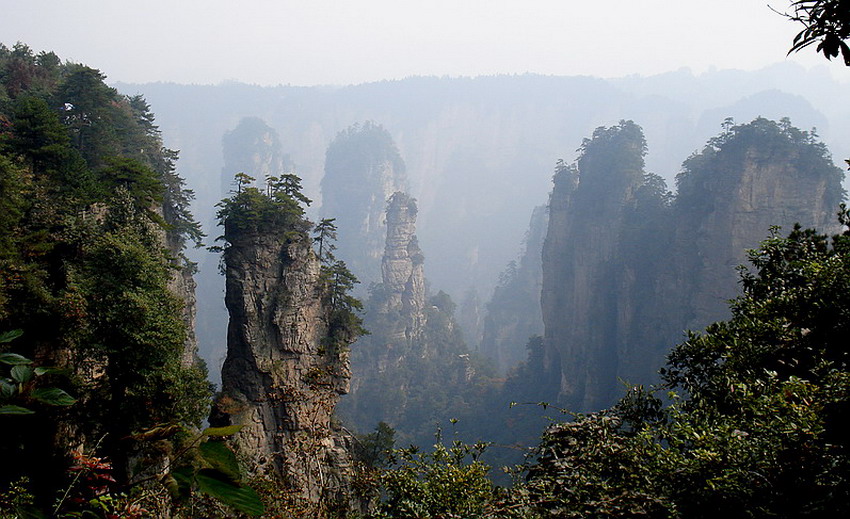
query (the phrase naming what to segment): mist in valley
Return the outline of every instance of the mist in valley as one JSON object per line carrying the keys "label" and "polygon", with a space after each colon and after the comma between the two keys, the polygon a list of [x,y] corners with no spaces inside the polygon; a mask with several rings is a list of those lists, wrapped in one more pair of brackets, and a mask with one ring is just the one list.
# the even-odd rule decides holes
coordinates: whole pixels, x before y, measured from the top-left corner
{"label": "mist in valley", "polygon": [[[847,466],[846,442],[832,440],[833,420],[846,403],[847,260],[846,157],[850,157],[847,46],[807,47],[786,56],[801,25],[778,12],[790,7],[724,1],[713,7],[606,1],[596,7],[546,1],[530,8],[506,1],[407,7],[378,0],[343,6],[215,2],[204,9],[153,2],[134,23],[163,21],[146,36],[136,26],[114,33],[125,8],[88,2],[76,12],[35,13],[44,3],[11,8],[0,49],[0,161],[4,236],[0,243],[0,307],[1,415],[44,414],[45,404],[71,409],[1,438],[21,467],[35,451],[50,472],[0,471],[0,503],[42,510],[70,473],[64,460],[114,459],[115,486],[125,497],[142,488],[149,514],[179,517],[194,505],[214,516],[426,517],[443,505],[474,518],[514,512],[672,516],[679,506],[689,518],[704,509],[799,510],[842,509],[847,498],[830,495]],[[769,489],[747,486],[745,463],[710,460],[766,459],[775,445],[800,458],[763,461]],[[108,50],[95,51],[92,38],[60,27],[87,15],[115,39]],[[466,482],[463,492],[445,496],[423,482],[440,481],[442,466]],[[811,496],[777,504],[782,489],[808,488]],[[525,462],[513,483],[497,469]],[[82,513],[62,499],[52,512]],[[678,467],[695,480],[667,481]],[[162,345],[147,357],[146,341]],[[105,426],[110,412],[125,419]],[[164,485],[152,499],[151,480]]]}

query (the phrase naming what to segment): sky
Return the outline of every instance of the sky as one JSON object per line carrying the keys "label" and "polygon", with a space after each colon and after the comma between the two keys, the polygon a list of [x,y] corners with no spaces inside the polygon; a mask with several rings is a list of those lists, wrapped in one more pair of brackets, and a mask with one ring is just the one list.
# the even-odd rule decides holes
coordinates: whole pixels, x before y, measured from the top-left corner
{"label": "sky", "polygon": [[[785,58],[798,26],[769,9],[786,10],[791,0],[253,0],[147,0],[139,3],[125,0],[0,0],[0,41],[9,47],[19,40],[37,51],[51,50],[64,58],[103,70],[111,82],[142,83],[158,81],[203,84],[235,81],[263,85],[342,85],[413,76],[472,76],[498,74],[594,75],[599,77],[646,76],[688,67],[697,74],[713,69],[753,70],[787,60],[811,67],[827,63],[811,49]],[[828,66],[834,78],[850,81],[849,69],[837,62]]]}

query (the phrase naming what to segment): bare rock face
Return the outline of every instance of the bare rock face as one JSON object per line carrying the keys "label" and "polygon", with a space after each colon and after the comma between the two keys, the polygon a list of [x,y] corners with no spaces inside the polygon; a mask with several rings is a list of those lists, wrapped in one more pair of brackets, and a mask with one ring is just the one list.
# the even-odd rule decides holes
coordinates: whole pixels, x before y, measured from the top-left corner
{"label": "bare rock face", "polygon": [[194,365],[198,362],[198,346],[195,332],[196,320],[196,303],[197,301],[195,292],[196,284],[191,271],[187,268],[183,267],[173,275],[169,283],[169,289],[183,301],[182,317],[186,327],[187,336],[182,354],[181,365],[187,367]]}
{"label": "bare rock face", "polygon": [[795,223],[829,233],[837,230],[834,214],[837,210],[841,190],[833,167],[824,166],[821,159],[812,156],[809,143],[782,146],[756,141],[739,149],[704,152],[712,162],[711,170],[694,170],[682,187],[677,211],[681,216],[675,233],[679,255],[691,249],[694,259],[680,275],[683,281],[690,281],[692,288],[691,311],[686,324],[689,329],[700,329],[712,321],[725,318],[729,299],[737,292],[736,266],[746,262],[746,251],[767,237],[771,226],[779,226],[786,234]]}
{"label": "bare rock face", "polygon": [[401,318],[397,329],[398,335],[397,339],[409,341],[421,338],[425,324],[425,290],[424,261],[415,232],[417,209],[415,201],[403,192],[395,192],[389,199],[386,211],[386,220],[387,224],[385,249],[382,261],[382,276],[384,293],[386,297],[382,306],[378,311],[385,314],[398,314]]}
{"label": "bare rock face", "polygon": [[225,230],[231,244],[226,253],[226,305],[230,314],[228,330],[228,354],[222,369],[222,395],[216,405],[211,423],[245,425],[235,438],[237,452],[252,473],[277,477],[296,493],[312,502],[335,503],[344,506],[351,495],[349,486],[352,474],[349,437],[332,427],[331,418],[340,395],[348,391],[350,374],[347,349],[327,342],[329,313],[322,296],[321,268],[308,238],[302,234],[281,232],[270,234],[251,233],[233,236]]}
{"label": "bare rock face", "polygon": [[616,380],[616,343],[611,335],[615,330],[615,321],[606,323],[612,299],[611,289],[605,289],[611,280],[611,265],[619,255],[619,235],[625,219],[627,205],[643,179],[643,158],[645,143],[641,130],[633,122],[623,122],[620,126],[597,130],[592,140],[585,143],[584,152],[574,167],[560,166],[555,176],[555,186],[550,202],[549,230],[543,248],[543,285],[541,301],[545,326],[546,364],[548,370],[560,376],[560,394],[564,401],[584,407],[594,407],[608,401],[612,390],[610,379]]}
{"label": "bare rock face", "polygon": [[[194,269],[192,264],[185,258],[186,238],[171,229],[167,230],[151,225],[150,230],[159,237],[162,245],[170,254],[173,269],[168,284],[169,291],[179,298],[183,304],[181,317],[185,325],[186,337],[181,356],[181,366],[186,367],[193,366],[200,362],[196,332],[197,299],[196,292],[197,284],[194,278]],[[158,206],[152,210],[167,221],[168,208]]]}
{"label": "bare rock face", "polygon": [[832,216],[842,198],[841,173],[831,162],[825,149],[813,136],[782,123],[758,119],[749,124],[729,128],[684,163],[675,200],[659,178],[643,172],[643,136],[633,122],[598,131],[582,145],[582,154],[574,168],[563,168],[556,176],[550,204],[549,226],[543,252],[543,287],[541,299],[545,326],[545,364],[558,382],[559,400],[576,411],[593,411],[611,405],[622,391],[622,380],[631,384],[651,384],[671,347],[682,340],[686,329],[699,330],[714,321],[728,318],[728,301],[738,293],[737,265],[746,263],[746,252],[768,237],[771,226],[780,225],[786,233],[795,222],[827,232],[833,231]]}

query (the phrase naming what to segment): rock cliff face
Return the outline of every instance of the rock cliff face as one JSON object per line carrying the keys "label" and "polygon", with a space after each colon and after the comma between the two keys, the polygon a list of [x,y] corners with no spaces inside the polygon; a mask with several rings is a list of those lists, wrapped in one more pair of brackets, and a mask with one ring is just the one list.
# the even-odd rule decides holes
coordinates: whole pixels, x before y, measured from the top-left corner
{"label": "rock cliff face", "polygon": [[561,372],[560,391],[567,402],[581,402],[583,406],[594,406],[609,399],[609,378],[616,375],[616,327],[604,320],[610,316],[614,294],[611,288],[612,263],[619,257],[619,234],[625,222],[626,207],[643,179],[645,144],[641,129],[631,122],[625,122],[616,127],[596,129],[592,139],[582,145],[582,154],[574,168],[559,164],[554,180],[555,186],[550,202],[549,228],[543,250],[543,286],[541,302],[546,330],[547,357],[552,368]]}
{"label": "rock cliff face", "polygon": [[543,252],[543,289],[541,298],[545,328],[545,358],[548,369],[559,376],[560,400],[577,411],[591,411],[610,405],[621,390],[619,380],[635,383],[651,383],[669,348],[682,339],[684,329],[701,329],[711,322],[727,317],[727,301],[737,294],[736,266],[746,261],[746,251],[767,237],[771,224],[789,228],[795,222],[829,231],[831,216],[841,198],[841,173],[831,162],[825,148],[810,135],[783,123],[758,119],[749,124],[728,128],[702,151],[687,160],[678,178],[678,194],[674,200],[659,177],[643,173],[644,140],[640,129],[629,121],[609,129],[599,129],[583,145],[575,167],[559,167],[550,201],[550,220]]}
{"label": "rock cliff face", "polygon": [[197,311],[196,282],[194,278],[193,270],[190,265],[184,263],[184,256],[185,240],[181,237],[172,232],[165,232],[163,236],[163,244],[174,259],[173,262],[175,267],[168,285],[169,290],[183,301],[182,316],[183,321],[186,325],[186,340],[182,354],[181,365],[187,367],[199,362],[197,337],[195,332],[196,328],[196,317]]}
{"label": "rock cliff face", "polygon": [[387,226],[385,249],[382,261],[382,277],[385,300],[378,313],[399,315],[393,339],[408,341],[419,340],[422,336],[425,324],[425,291],[424,260],[415,232],[417,209],[416,202],[403,192],[396,192],[389,199],[386,211],[386,222]]}
{"label": "rock cliff face", "polygon": [[340,395],[348,391],[350,375],[347,348],[329,343],[329,310],[324,293],[320,264],[307,237],[302,233],[284,229],[264,233],[237,232],[225,225],[225,235],[230,245],[225,253],[226,275],[226,305],[230,314],[228,330],[228,354],[222,369],[222,394],[210,422],[218,424],[240,424],[245,426],[235,437],[236,448],[252,473],[275,476],[299,495],[313,502],[345,504],[351,495],[349,486],[352,475],[348,436],[333,428],[331,418]]}
{"label": "rock cliff face", "polygon": [[487,306],[487,311],[484,321],[483,337],[479,349],[480,353],[493,360],[499,372],[504,373],[526,358],[526,345],[530,337],[543,335],[543,324],[540,304],[542,280],[542,264],[541,253],[548,224],[548,207],[540,206],[534,209],[525,239],[525,247],[519,262],[512,261],[500,277],[500,282]]}
{"label": "rock cliff face", "polygon": [[700,329],[710,322],[725,317],[728,301],[737,291],[736,266],[745,262],[747,249],[752,248],[766,237],[771,226],[780,226],[786,234],[796,222],[829,234],[838,231],[834,216],[842,197],[841,179],[844,175],[832,165],[825,148],[810,135],[791,127],[787,121],[777,124],[759,118],[750,124],[729,129],[712,145],[686,161],[678,178],[679,192],[674,209],[677,224],[675,233],[677,256],[685,256],[689,250],[693,259],[680,274],[680,280],[690,282],[690,312],[686,323],[689,328]]}
{"label": "rock cliff face", "polygon": [[353,401],[358,399],[358,392],[364,383],[371,384],[370,377],[393,372],[403,365],[407,356],[414,355],[423,358],[428,356],[425,346],[424,335],[427,322],[424,265],[424,257],[419,247],[415,232],[417,211],[416,202],[403,192],[396,192],[389,199],[386,206],[386,239],[381,268],[383,282],[374,286],[367,304],[367,328],[372,334],[355,343],[353,365],[356,373],[352,389]]}
{"label": "rock cliff face", "polygon": [[404,163],[389,133],[379,125],[368,122],[362,125],[355,125],[338,134],[327,149],[324,176],[322,183],[322,214],[329,218],[336,218],[340,237],[336,255],[348,264],[353,273],[365,284],[379,281],[381,277],[381,261],[385,239],[384,216],[386,200],[395,192],[408,190]]}

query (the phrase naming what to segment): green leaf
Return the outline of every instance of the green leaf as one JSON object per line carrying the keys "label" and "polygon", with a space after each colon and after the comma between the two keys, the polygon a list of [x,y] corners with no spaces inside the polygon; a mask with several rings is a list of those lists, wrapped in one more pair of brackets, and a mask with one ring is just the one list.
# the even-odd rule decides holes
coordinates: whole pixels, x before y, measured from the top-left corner
{"label": "green leaf", "polygon": [[33,369],[26,365],[16,365],[12,367],[10,374],[13,380],[18,383],[21,384],[25,383],[32,379],[34,374]]}
{"label": "green leaf", "polygon": [[251,516],[258,516],[264,514],[264,507],[260,498],[252,488],[236,484],[219,471],[212,469],[202,469],[197,473],[196,478],[200,491],[219,500],[223,503]]}
{"label": "green leaf", "polygon": [[202,435],[207,436],[230,436],[240,431],[244,426],[242,425],[230,425],[232,426],[220,427],[212,427],[205,429],[202,433]]}
{"label": "green leaf", "polygon": [[9,365],[23,365],[30,364],[33,362],[27,358],[17,354],[11,353],[0,353],[0,362]]}
{"label": "green leaf", "polygon": [[0,379],[0,398],[7,399],[13,397],[16,392],[16,386],[10,383],[3,379]]}
{"label": "green leaf", "polygon": [[32,391],[30,396],[34,399],[49,405],[60,406],[69,406],[75,403],[77,400],[64,391],[58,388],[48,387],[50,388],[39,388]]}
{"label": "green leaf", "polygon": [[191,494],[192,487],[194,486],[194,469],[190,466],[183,466],[171,471],[170,476],[165,482],[166,487],[174,498],[188,498]]}
{"label": "green leaf", "polygon": [[0,333],[0,343],[8,343],[24,334],[20,328],[15,330],[8,331],[6,332]]}
{"label": "green leaf", "polygon": [[19,406],[11,405],[0,406],[0,415],[4,414],[7,415],[25,415],[34,414],[34,411]]}
{"label": "green leaf", "polygon": [[238,462],[234,453],[223,441],[207,441],[199,445],[199,449],[204,459],[212,468],[220,471],[234,480],[239,480],[240,476],[240,472]]}

